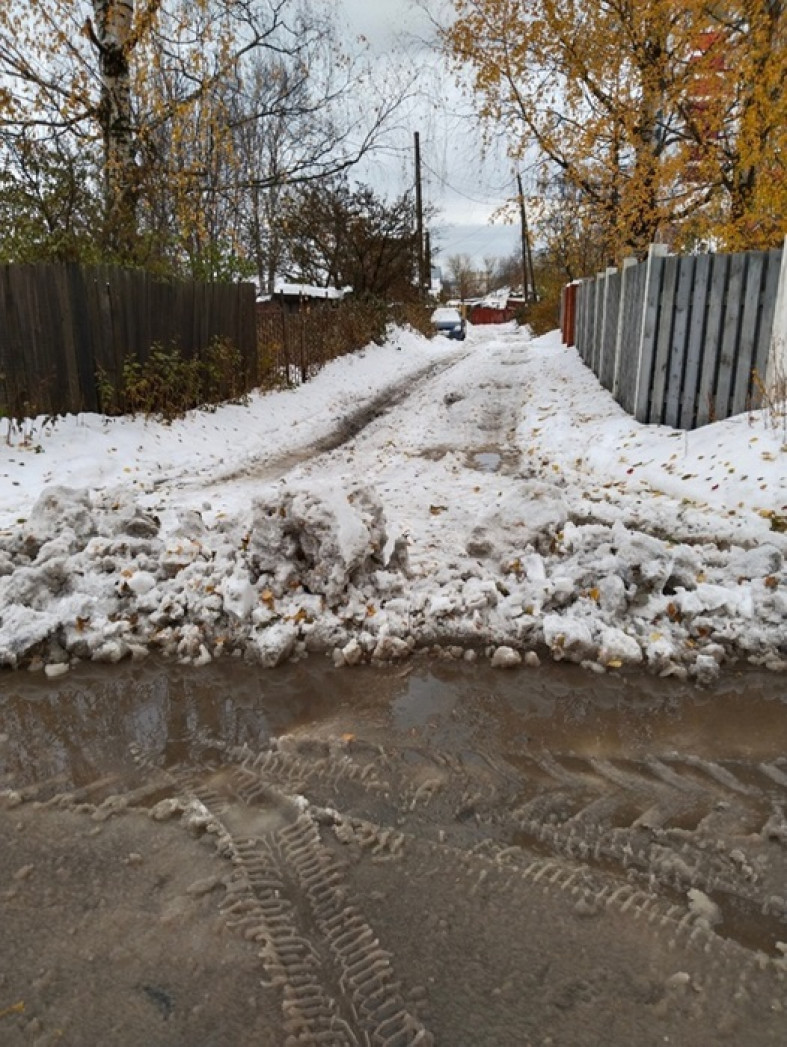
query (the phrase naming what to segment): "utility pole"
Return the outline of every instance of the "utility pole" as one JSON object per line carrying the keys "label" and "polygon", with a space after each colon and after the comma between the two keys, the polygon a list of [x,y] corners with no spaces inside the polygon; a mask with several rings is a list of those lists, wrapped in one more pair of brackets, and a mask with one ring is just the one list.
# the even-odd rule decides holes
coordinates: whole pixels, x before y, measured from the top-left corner
{"label": "utility pole", "polygon": [[423,296],[429,281],[426,277],[424,242],[423,210],[421,172],[420,135],[415,131],[414,138],[415,164],[415,192],[416,214],[417,264],[417,273],[419,298]]}
{"label": "utility pole", "polygon": [[532,299],[536,300],[537,296],[536,292],[534,272],[526,210],[521,174],[516,172],[520,208],[521,228],[522,256],[523,294],[526,301],[530,299],[529,288],[532,288]]}

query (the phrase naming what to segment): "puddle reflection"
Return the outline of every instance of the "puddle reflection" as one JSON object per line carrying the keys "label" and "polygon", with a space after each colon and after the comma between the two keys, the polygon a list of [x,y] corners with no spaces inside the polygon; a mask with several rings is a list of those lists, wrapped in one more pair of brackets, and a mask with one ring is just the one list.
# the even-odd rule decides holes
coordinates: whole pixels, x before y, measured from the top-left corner
{"label": "puddle reflection", "polygon": [[417,736],[422,744],[453,752],[471,749],[491,754],[509,754],[535,746],[588,758],[631,757],[686,749],[703,757],[775,759],[784,755],[787,732],[787,701],[782,677],[757,673],[729,674],[713,691],[699,692],[686,685],[641,675],[596,677],[573,667],[551,665],[505,674],[483,665],[418,661],[407,667],[336,670],[319,659],[266,672],[231,659],[198,669],[151,659],[141,663],[109,667],[84,665],[56,682],[18,672],[0,675],[0,788],[58,779],[77,787],[128,766],[132,747],[167,765],[189,762],[194,750],[214,740],[259,750],[271,737],[286,733],[353,734],[378,744]]}

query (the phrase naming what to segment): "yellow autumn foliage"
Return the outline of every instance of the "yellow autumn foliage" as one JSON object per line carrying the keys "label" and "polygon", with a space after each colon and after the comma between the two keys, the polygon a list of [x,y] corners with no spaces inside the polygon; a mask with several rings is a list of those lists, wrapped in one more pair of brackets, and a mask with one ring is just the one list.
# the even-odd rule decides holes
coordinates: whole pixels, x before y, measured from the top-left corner
{"label": "yellow autumn foliage", "polygon": [[730,249],[779,245],[787,231],[787,186],[784,163],[787,128],[787,62],[784,0],[728,0],[723,4],[709,4],[704,0],[454,0],[455,20],[442,36],[459,72],[469,72],[479,114],[488,128],[505,133],[512,158],[541,161],[562,186],[563,198],[573,199],[585,225],[593,224],[603,258],[612,263],[625,255],[642,255],[650,242],[659,238],[679,247],[703,242]]}

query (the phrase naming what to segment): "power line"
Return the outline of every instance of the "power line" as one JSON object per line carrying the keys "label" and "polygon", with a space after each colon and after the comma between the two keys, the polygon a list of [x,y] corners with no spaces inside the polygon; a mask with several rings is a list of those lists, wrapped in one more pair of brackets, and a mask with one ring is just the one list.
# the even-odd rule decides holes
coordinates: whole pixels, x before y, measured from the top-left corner
{"label": "power line", "polygon": [[485,206],[490,206],[500,203],[499,198],[495,199],[481,199],[471,196],[450,183],[445,177],[441,175],[422,159],[422,165],[446,188],[467,200],[474,203]]}

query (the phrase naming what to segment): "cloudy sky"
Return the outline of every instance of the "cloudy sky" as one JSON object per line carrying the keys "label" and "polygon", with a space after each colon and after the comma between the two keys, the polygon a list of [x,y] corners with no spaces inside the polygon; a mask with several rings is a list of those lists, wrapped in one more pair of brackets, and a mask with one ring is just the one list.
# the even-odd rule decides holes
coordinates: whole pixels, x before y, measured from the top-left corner
{"label": "cloudy sky", "polygon": [[421,80],[421,97],[409,116],[410,128],[402,132],[397,153],[376,158],[362,174],[363,179],[388,193],[400,193],[414,184],[412,133],[418,131],[421,139],[422,177],[425,202],[439,211],[430,228],[438,265],[453,254],[467,253],[479,262],[486,256],[508,257],[516,249],[519,237],[518,226],[499,222],[490,225],[490,218],[513,193],[513,176],[504,158],[482,156],[479,133],[469,104],[455,85],[454,79],[429,44],[435,33],[425,12],[414,0],[335,0],[352,36],[364,37],[372,53],[384,61],[400,58],[407,68],[423,60],[425,67]]}

